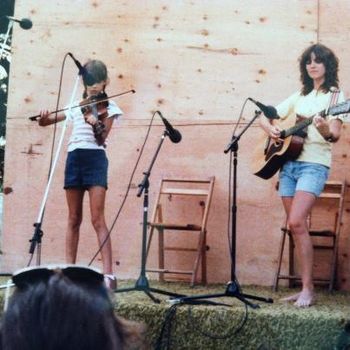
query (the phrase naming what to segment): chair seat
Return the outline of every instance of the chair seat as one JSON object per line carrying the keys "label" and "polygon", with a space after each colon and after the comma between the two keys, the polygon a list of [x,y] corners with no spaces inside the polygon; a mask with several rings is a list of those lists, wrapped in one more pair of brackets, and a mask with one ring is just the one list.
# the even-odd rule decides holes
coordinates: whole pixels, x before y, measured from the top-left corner
{"label": "chair seat", "polygon": [[153,226],[154,228],[165,229],[192,231],[201,231],[202,229],[203,228],[199,225],[193,224],[188,224],[184,225],[182,224],[162,223],[150,223],[150,226]]}
{"label": "chair seat", "polygon": [[[331,230],[310,230],[309,233],[312,236],[329,237],[333,237],[335,236],[335,232]],[[291,233],[291,231],[287,228],[282,226],[281,231],[286,233],[290,235]]]}
{"label": "chair seat", "polygon": [[146,270],[149,272],[162,273],[177,274],[181,274],[192,275],[193,273],[193,271],[191,270],[174,270],[164,269],[150,268]]}
{"label": "chair seat", "polygon": [[309,231],[309,233],[311,236],[330,237],[334,237],[335,236],[335,232],[331,230],[313,230]]}

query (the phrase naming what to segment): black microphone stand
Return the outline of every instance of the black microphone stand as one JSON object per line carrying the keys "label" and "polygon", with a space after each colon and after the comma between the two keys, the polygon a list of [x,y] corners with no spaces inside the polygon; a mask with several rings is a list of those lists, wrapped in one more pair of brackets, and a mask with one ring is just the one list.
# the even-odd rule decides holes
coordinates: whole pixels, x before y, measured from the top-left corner
{"label": "black microphone stand", "polygon": [[144,177],[141,183],[138,185],[139,189],[137,195],[139,198],[144,192],[143,211],[143,224],[142,239],[141,262],[141,268],[140,275],[137,280],[134,287],[129,288],[117,289],[115,293],[134,291],[142,291],[154,301],[159,304],[160,300],[154,297],[152,293],[156,293],[166,295],[173,297],[184,297],[184,295],[178,294],[155,288],[150,287],[146,274],[147,242],[147,233],[149,200],[149,179],[151,171],[161,147],[166,136],[169,136],[168,131],[165,130],[162,136],[152,160],[150,165],[147,171],[143,173]]}
{"label": "black microphone stand", "polygon": [[[236,234],[237,212],[237,168],[238,160],[237,155],[238,147],[238,143],[241,137],[250,126],[261,113],[260,111],[255,111],[255,115],[252,119],[241,132],[238,136],[233,135],[230,142],[223,153],[233,152],[233,195],[232,193],[233,201],[231,211],[232,218],[231,223],[231,240],[232,238],[231,247],[231,280],[227,283],[226,290],[222,293],[193,296],[182,297],[171,301],[173,303],[184,303],[193,304],[195,300],[225,297],[235,297],[245,304],[255,309],[260,307],[259,305],[251,302],[246,299],[251,299],[268,303],[273,303],[273,299],[246,294],[241,292],[241,288],[237,279],[235,271],[236,267]],[[217,305],[222,305],[221,303],[217,303]],[[215,303],[211,304],[215,306]]]}

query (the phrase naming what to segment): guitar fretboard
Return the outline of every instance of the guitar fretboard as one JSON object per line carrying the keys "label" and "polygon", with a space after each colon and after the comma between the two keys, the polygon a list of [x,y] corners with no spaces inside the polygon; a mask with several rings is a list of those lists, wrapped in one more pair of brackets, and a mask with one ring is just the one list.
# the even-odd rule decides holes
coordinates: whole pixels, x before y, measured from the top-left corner
{"label": "guitar fretboard", "polygon": [[[286,138],[287,137],[295,134],[299,131],[303,129],[311,124],[315,115],[305,119],[294,126],[288,129],[281,133],[282,138]],[[324,110],[318,113],[323,119],[326,115],[326,111]]]}

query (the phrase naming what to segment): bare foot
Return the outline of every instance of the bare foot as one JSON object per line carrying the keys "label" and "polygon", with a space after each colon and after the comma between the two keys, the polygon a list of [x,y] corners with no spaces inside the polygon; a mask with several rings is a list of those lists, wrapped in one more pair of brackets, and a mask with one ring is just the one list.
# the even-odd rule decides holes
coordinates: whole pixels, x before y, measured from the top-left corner
{"label": "bare foot", "polygon": [[293,294],[293,295],[283,298],[279,299],[282,301],[290,302],[288,301],[297,301],[301,294],[301,292],[300,292],[296,294]]}
{"label": "bare foot", "polygon": [[294,305],[298,307],[304,308],[305,307],[309,307],[313,304],[315,300],[315,296],[313,291],[306,290],[301,292],[298,298],[295,302]]}

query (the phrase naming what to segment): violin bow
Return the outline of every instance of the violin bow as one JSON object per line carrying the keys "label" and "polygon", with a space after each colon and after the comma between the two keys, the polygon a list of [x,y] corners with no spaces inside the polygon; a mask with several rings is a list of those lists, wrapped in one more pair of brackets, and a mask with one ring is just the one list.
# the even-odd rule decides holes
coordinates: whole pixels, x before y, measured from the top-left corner
{"label": "violin bow", "polygon": [[[106,97],[108,98],[101,99],[97,101],[87,102],[82,104],[69,107],[49,112],[49,114],[59,113],[60,112],[70,109],[85,107],[85,106],[92,105],[97,103],[101,103],[109,100],[110,99],[124,95],[129,93],[133,93],[133,95],[136,91],[133,89],[127,91],[113,95]],[[40,119],[40,114],[29,117],[28,119],[32,121],[36,121],[39,117]]]}

